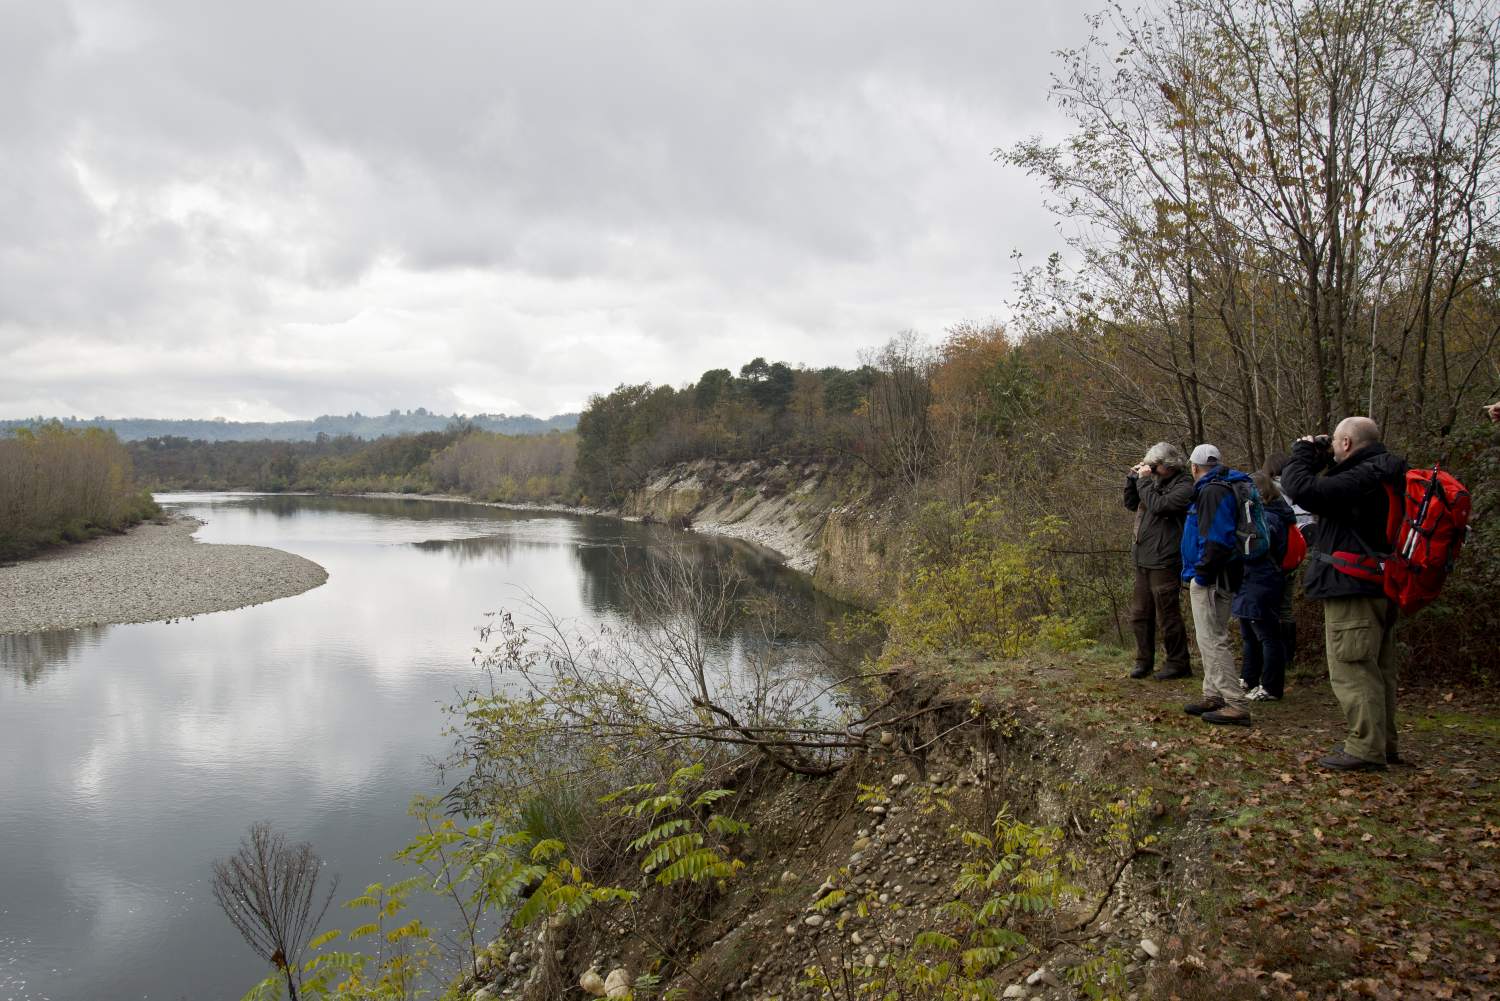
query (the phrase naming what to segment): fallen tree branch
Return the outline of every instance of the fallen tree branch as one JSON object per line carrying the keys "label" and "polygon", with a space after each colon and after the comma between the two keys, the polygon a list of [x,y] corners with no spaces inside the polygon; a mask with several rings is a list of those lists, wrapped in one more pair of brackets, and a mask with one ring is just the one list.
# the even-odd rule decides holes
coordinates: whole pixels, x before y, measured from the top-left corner
{"label": "fallen tree branch", "polygon": [[1069,929],[1063,934],[1071,935],[1083,930],[1097,919],[1117,888],[1126,869],[1138,858],[1144,855],[1161,856],[1160,851],[1144,846],[1138,846],[1126,857],[1119,864],[1092,913],[1086,919]]}

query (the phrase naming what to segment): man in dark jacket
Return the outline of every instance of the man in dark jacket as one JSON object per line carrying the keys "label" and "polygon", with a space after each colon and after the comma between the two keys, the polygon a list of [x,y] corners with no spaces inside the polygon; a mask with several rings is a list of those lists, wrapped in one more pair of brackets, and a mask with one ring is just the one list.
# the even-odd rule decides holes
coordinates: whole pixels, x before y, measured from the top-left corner
{"label": "man in dark jacket", "polygon": [[1393,633],[1396,611],[1379,583],[1360,579],[1339,570],[1339,564],[1389,552],[1387,484],[1400,484],[1408,468],[1405,461],[1384,449],[1378,424],[1366,416],[1343,419],[1331,437],[1304,437],[1294,444],[1291,458],[1281,473],[1283,489],[1294,502],[1319,518],[1306,576],[1305,594],[1324,602],[1325,632],[1330,681],[1350,728],[1343,747],[1318,760],[1325,767],[1342,770],[1375,770],[1399,762],[1395,716],[1397,673]]}
{"label": "man in dark jacket", "polygon": [[[1186,459],[1179,447],[1160,441],[1148,450],[1141,464],[1133,468],[1127,476],[1124,489],[1124,507],[1136,513],[1131,551],[1135,567],[1131,620],[1136,641],[1135,665],[1129,677],[1140,679],[1151,674],[1157,681],[1191,676],[1187,637],[1181,610],[1180,547],[1183,525],[1193,497],[1193,482],[1186,470]],[[1166,657],[1164,669],[1152,674],[1158,624]]]}

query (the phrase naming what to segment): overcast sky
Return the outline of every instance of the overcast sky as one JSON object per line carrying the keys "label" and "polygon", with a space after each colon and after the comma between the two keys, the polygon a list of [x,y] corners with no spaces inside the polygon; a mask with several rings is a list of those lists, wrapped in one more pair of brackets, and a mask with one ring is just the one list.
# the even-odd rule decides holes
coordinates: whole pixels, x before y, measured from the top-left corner
{"label": "overcast sky", "polygon": [[992,148],[1061,127],[1046,99],[1054,49],[1083,41],[1087,3],[712,0],[585,2],[242,0],[0,0],[0,417],[39,415],[281,418],[423,406],[442,412],[561,413],[622,382],[685,383],[712,367],[736,368],[756,355],[810,365],[855,363],[858,352],[910,327],[935,340],[955,321],[1003,318],[1018,250],[1037,260],[1059,244],[1035,182],[991,159]]}

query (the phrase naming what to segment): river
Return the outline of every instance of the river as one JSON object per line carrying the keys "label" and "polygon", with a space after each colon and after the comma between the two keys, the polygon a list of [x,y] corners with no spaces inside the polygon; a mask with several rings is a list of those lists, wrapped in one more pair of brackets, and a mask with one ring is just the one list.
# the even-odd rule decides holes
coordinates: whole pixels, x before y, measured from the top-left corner
{"label": "river", "polygon": [[232,853],[251,822],[267,818],[294,840],[308,840],[342,881],[325,926],[352,924],[336,906],[371,882],[410,876],[389,858],[415,831],[405,807],[413,794],[442,792],[432,761],[446,751],[444,707],[479,680],[471,660],[486,613],[519,606],[528,594],[555,614],[587,624],[607,624],[624,616],[621,557],[685,546],[699,558],[732,557],[762,584],[803,607],[811,624],[836,611],[797,576],[745,545],[608,519],[403,499],[177,494],[158,497],[168,507],[203,519],[200,541],[274,546],[314,560],[329,571],[327,584],[293,598],[174,622],[98,627],[0,638],[0,1000],[235,999],[268,971],[245,947],[213,901],[209,887],[212,860]]}

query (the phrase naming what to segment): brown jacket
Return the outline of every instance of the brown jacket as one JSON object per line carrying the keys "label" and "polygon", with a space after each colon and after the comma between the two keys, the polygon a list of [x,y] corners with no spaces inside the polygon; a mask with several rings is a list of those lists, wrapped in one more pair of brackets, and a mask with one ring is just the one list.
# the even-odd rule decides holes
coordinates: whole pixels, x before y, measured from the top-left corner
{"label": "brown jacket", "polygon": [[1136,513],[1132,549],[1132,556],[1137,566],[1144,569],[1168,569],[1178,573],[1181,566],[1181,545],[1183,526],[1194,495],[1194,486],[1190,475],[1184,471],[1178,471],[1165,478],[1150,475],[1138,478],[1132,473],[1126,479],[1123,498],[1125,507]]}

